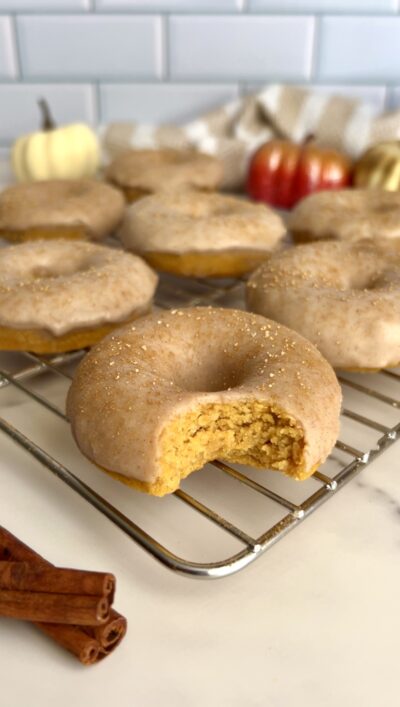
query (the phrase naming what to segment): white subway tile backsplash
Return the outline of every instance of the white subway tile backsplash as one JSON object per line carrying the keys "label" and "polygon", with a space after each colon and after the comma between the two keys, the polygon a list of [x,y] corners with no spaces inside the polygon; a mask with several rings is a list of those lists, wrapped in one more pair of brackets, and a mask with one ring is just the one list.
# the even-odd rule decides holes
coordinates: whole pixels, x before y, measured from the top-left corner
{"label": "white subway tile backsplash", "polygon": [[9,78],[15,78],[17,71],[15,49],[13,45],[13,33],[11,21],[11,18],[7,17],[0,17],[0,79]]}
{"label": "white subway tile backsplash", "polygon": [[161,29],[161,19],[156,16],[101,16],[93,15],[41,16],[22,16],[18,20],[23,76],[31,78],[47,78],[57,77],[61,79],[125,77],[142,78],[159,78],[162,70]]}
{"label": "white subway tile backsplash", "polygon": [[23,133],[35,131],[40,128],[40,117],[37,102],[38,98],[46,98],[54,118],[57,124],[82,121],[94,124],[96,120],[93,101],[93,90],[91,86],[85,85],[19,84],[0,84],[0,104],[1,108],[0,129],[0,144],[10,142]]}
{"label": "white subway tile backsplash", "polygon": [[0,0],[0,11],[6,10],[16,12],[20,11],[25,12],[33,12],[47,10],[52,12],[67,11],[88,10],[90,7],[90,0]]}
{"label": "white subway tile backsplash", "polygon": [[257,12],[304,13],[304,12],[327,13],[373,13],[385,13],[396,12],[398,5],[398,0],[249,0],[249,10]]}
{"label": "white subway tile backsplash", "polygon": [[103,84],[100,89],[101,104],[100,118],[102,122],[131,120],[148,123],[184,122],[237,98],[239,89],[234,85],[205,85],[167,84]]}
{"label": "white subway tile backsplash", "polygon": [[215,13],[234,11],[239,11],[243,5],[243,0],[95,0],[96,9],[100,11],[131,10],[142,12],[151,12],[155,11],[192,13],[193,12],[217,12]]}
{"label": "white subway tile backsplash", "polygon": [[397,80],[400,74],[400,17],[371,17],[327,17],[322,19],[321,27],[318,74],[319,78],[340,81],[345,80],[378,81]]}
{"label": "white subway tile backsplash", "polygon": [[170,20],[170,71],[172,79],[212,79],[217,80],[258,79],[303,79],[308,77],[311,67],[312,43],[314,22],[312,17],[305,17],[207,16],[173,16]]}
{"label": "white subway tile backsplash", "polygon": [[37,121],[36,98],[43,93],[48,96],[60,122],[78,118],[90,121],[136,120],[146,122],[183,122],[246,93],[258,90],[267,83],[285,81],[309,87],[313,81],[316,91],[354,97],[370,105],[374,112],[400,107],[400,0],[0,0],[0,146],[8,143],[20,133],[34,128]]}

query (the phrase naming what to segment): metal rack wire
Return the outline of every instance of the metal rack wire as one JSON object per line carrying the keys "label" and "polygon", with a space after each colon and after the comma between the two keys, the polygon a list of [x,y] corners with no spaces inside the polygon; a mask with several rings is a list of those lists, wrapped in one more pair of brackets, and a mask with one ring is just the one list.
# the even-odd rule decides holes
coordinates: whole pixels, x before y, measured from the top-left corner
{"label": "metal rack wire", "polygon": [[[340,439],[337,443],[333,456],[335,471],[325,472],[325,466],[313,474],[314,490],[297,504],[289,498],[290,494],[279,491],[259,473],[255,479],[250,471],[216,460],[211,463],[212,468],[251,493],[268,500],[282,509],[282,517],[272,523],[260,534],[253,534],[227,519],[223,513],[211,507],[183,489],[176,491],[174,495],[177,500],[240,543],[241,550],[216,561],[200,562],[179,557],[89,486],[64,464],[8,421],[6,417],[0,416],[0,430],[41,463],[43,467],[61,480],[164,565],[177,572],[199,578],[217,578],[227,576],[249,565],[292,530],[396,441],[400,428],[400,386],[397,397],[392,397],[392,388],[400,384],[400,375],[394,371],[386,371],[374,376],[343,376],[341,380],[346,404],[342,412],[343,423],[357,426],[364,436],[363,450]],[[71,379],[71,369],[84,355],[84,350],[50,357],[37,356],[27,352],[22,355],[22,363],[14,371],[2,364],[0,371],[0,412],[2,403],[1,389],[17,390],[23,396],[68,423],[63,410],[45,395],[45,386],[39,390],[31,384],[52,377]],[[156,305],[163,308],[185,306],[217,304],[221,306],[241,304],[243,283],[239,281],[219,281],[179,280],[166,276],[161,279]],[[357,404],[347,405],[348,394],[355,396]],[[289,481],[296,486],[299,482]]]}

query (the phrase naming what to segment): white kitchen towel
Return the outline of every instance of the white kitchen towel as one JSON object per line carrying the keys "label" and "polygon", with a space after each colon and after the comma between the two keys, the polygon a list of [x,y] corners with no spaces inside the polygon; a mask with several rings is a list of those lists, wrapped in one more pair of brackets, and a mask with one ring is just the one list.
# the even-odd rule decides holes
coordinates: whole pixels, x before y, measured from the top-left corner
{"label": "white kitchen towel", "polygon": [[231,189],[240,187],[243,182],[249,157],[263,142],[274,137],[281,137],[300,142],[312,132],[316,142],[342,150],[354,158],[370,145],[383,140],[400,139],[400,111],[376,115],[370,105],[343,96],[325,95],[313,90],[287,85],[269,85],[256,94],[244,97],[206,114],[184,125],[145,125],[133,122],[125,123],[113,123],[103,129],[102,140],[105,157],[108,161],[122,151],[131,148],[161,148],[192,149],[218,156],[224,162],[224,186]]}

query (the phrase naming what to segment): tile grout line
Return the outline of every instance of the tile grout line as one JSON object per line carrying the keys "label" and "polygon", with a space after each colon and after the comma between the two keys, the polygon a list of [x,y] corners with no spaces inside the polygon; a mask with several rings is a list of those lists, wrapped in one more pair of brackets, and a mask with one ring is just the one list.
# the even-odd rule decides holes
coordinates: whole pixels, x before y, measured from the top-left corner
{"label": "tile grout line", "polygon": [[15,62],[16,76],[11,80],[15,83],[20,83],[23,78],[21,49],[20,45],[18,29],[17,22],[17,17],[16,13],[9,14],[12,32],[13,48],[13,55]]}
{"label": "tile grout line", "polygon": [[[7,86],[15,84],[28,86],[43,83],[59,86],[70,84],[77,85],[92,84],[97,81],[109,84],[139,84],[158,85],[163,82],[153,76],[118,75],[108,76],[100,76],[88,75],[83,76],[71,75],[54,76],[48,75],[21,76],[22,82],[8,77],[0,78],[0,85]],[[312,82],[306,78],[287,76],[279,79],[279,81],[293,85],[301,86],[305,84],[318,86],[319,85],[334,86],[338,84],[345,87],[376,88],[398,88],[400,84],[400,77],[398,82],[388,80],[383,76],[372,83],[364,80],[356,79],[341,79],[317,77]],[[193,76],[189,78],[176,78],[169,83],[182,86],[189,84],[203,86],[210,84],[217,86],[225,85],[256,84],[261,87],[272,80],[271,78],[264,80],[258,77],[250,77],[236,80],[230,77],[201,77]]]}
{"label": "tile grout line", "polygon": [[161,34],[160,38],[161,44],[161,57],[162,65],[161,80],[164,82],[170,82],[170,17],[169,13],[165,13],[159,17],[161,17]]}
{"label": "tile grout line", "polygon": [[[342,18],[357,19],[366,17],[372,19],[382,18],[393,19],[400,11],[400,0],[397,0],[397,4],[394,10],[381,12],[372,10],[357,11],[335,10],[327,11],[299,9],[289,12],[284,12],[280,9],[251,9],[250,0],[238,0],[237,9],[213,10],[199,10],[193,11],[184,9],[164,11],[165,14],[181,17],[193,18],[200,17],[239,17],[244,14],[248,14],[252,17],[291,17],[300,18],[314,14],[321,19],[325,17],[332,18]],[[0,9],[0,16],[7,16],[12,15],[31,18],[52,16],[53,17],[75,16],[86,17],[92,15],[96,17],[107,17],[120,16],[129,17],[142,16],[151,17],[159,16],[164,10],[157,9],[142,9],[136,10],[132,8],[98,9],[96,5],[96,0],[88,0],[88,7],[62,10],[58,8],[44,9],[28,9],[24,10]]]}
{"label": "tile grout line", "polygon": [[[203,76],[171,80],[171,30],[170,23],[171,13],[150,10],[137,12],[132,8],[124,12],[97,10],[97,0],[86,0],[83,11],[45,12],[20,12],[13,10],[3,15],[10,18],[11,36],[15,77],[4,77],[0,81],[4,86],[21,86],[38,83],[61,85],[68,83],[78,85],[87,83],[91,90],[91,102],[94,120],[100,121],[102,104],[101,95],[101,84],[105,81],[111,84],[126,83],[150,84],[159,85],[163,83],[190,84],[202,84],[209,83],[216,86],[227,83],[235,84],[239,95],[244,95],[247,84],[252,82],[251,78],[233,81],[228,78]],[[23,70],[23,41],[18,24],[19,17],[37,17],[50,15],[62,18],[73,14],[85,17],[111,17],[123,14],[130,17],[145,16],[159,18],[158,49],[159,75],[147,78],[143,77],[113,75],[109,77],[93,76],[82,77],[48,76],[25,77]],[[375,13],[333,12],[309,14],[313,21],[308,78],[295,80],[281,79],[293,83],[306,83],[311,87],[317,83],[336,83],[335,79],[326,80],[318,76],[322,45],[321,28],[324,17],[338,16],[355,18],[364,16],[377,17],[396,17],[395,13],[400,13],[400,0],[396,0],[391,13]],[[233,16],[237,17],[252,16],[272,17],[278,15],[275,11],[258,13],[251,10],[251,0],[236,0],[236,12],[174,12],[172,16],[198,17]],[[386,109],[390,100],[394,83],[382,76],[378,82],[383,92],[383,102]],[[363,80],[356,82],[345,78],[342,85],[361,84],[369,87],[370,83]],[[304,12],[292,12],[290,16],[304,16]]]}
{"label": "tile grout line", "polygon": [[320,51],[321,27],[321,21],[320,16],[314,15],[314,21],[312,43],[312,52],[311,57],[310,70],[309,83],[314,83],[318,74]]}
{"label": "tile grout line", "polygon": [[238,98],[243,98],[248,95],[249,95],[249,91],[247,90],[247,86],[248,82],[245,80],[240,80],[237,82],[237,86]]}
{"label": "tile grout line", "polygon": [[391,91],[389,87],[387,84],[383,86],[383,92],[384,90],[383,97],[383,110],[385,111],[389,110],[388,101],[389,103]]}
{"label": "tile grout line", "polygon": [[91,100],[93,112],[94,124],[97,130],[102,122],[102,107],[101,88],[100,81],[96,80],[95,82],[91,84]]}

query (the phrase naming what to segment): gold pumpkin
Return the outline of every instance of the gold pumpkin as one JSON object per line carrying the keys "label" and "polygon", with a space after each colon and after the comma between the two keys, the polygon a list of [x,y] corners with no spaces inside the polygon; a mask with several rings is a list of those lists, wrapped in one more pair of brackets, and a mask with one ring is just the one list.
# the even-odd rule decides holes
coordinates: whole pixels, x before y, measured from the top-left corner
{"label": "gold pumpkin", "polygon": [[18,181],[31,181],[51,179],[73,179],[92,176],[98,169],[100,162],[100,151],[97,138],[93,131],[86,124],[78,123],[56,128],[45,100],[40,100],[39,105],[43,118],[42,130],[27,135],[17,139],[13,146],[11,155],[12,167]]}
{"label": "gold pumpkin", "polygon": [[366,188],[378,188],[390,191],[400,191],[400,141],[385,141],[377,144],[368,149],[355,164],[353,176],[353,183],[355,187]]}

